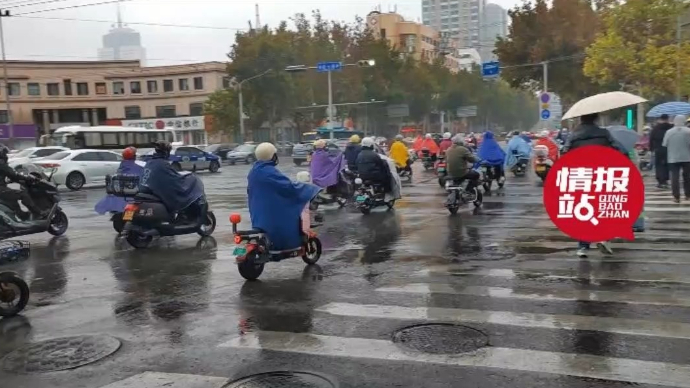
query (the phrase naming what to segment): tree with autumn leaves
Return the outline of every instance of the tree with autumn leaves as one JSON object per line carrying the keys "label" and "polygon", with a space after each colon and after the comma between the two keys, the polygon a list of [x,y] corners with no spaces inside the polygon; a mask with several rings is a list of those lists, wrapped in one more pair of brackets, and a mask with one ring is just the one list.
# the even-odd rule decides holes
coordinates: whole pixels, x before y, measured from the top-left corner
{"label": "tree with autumn leaves", "polygon": [[[238,33],[229,57],[228,74],[238,82],[268,71],[269,72],[242,85],[244,109],[249,118],[245,122],[246,127],[255,129],[267,123],[271,126],[285,119],[291,119],[301,131],[312,130],[325,115],[325,109],[311,110],[298,108],[324,104],[328,101],[326,75],[312,70],[303,72],[285,72],[286,67],[297,65],[313,66],[320,61],[340,61],[351,64],[364,59],[375,59],[376,66],[369,68],[347,67],[332,75],[334,103],[346,102],[385,101],[383,105],[366,107],[355,105],[338,107],[339,116],[353,118],[360,129],[365,115],[373,128],[380,133],[388,127],[390,120],[386,115],[385,104],[408,104],[410,109],[409,123],[428,123],[438,119],[438,111],[454,112],[460,106],[477,105],[480,112],[476,122],[483,124],[487,121],[512,130],[519,123],[529,128],[537,119],[536,98],[499,81],[495,84],[482,81],[477,69],[473,72],[452,73],[438,61],[433,63],[420,62],[411,57],[403,56],[385,40],[375,38],[360,18],[351,24],[324,20],[316,10],[310,19],[300,13],[291,19],[293,26],[283,23],[273,30],[266,27],[248,32]],[[234,134],[238,132],[239,113],[236,88],[217,92],[209,98],[205,106],[205,112],[213,117],[214,128]]]}

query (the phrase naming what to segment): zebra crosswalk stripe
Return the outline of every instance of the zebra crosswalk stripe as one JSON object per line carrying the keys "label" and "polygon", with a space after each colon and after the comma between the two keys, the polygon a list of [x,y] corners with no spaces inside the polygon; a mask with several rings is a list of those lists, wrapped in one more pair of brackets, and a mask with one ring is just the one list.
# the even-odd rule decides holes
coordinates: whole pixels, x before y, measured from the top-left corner
{"label": "zebra crosswalk stripe", "polygon": [[373,339],[330,336],[302,333],[260,331],[236,337],[219,345],[221,347],[262,351],[266,350],[320,356],[343,357],[387,361],[410,362],[455,366],[494,368],[581,377],[674,387],[690,388],[690,366],[668,363],[644,361],[599,356],[495,347],[482,348],[474,352],[461,355],[444,355],[410,352],[404,351],[391,341]]}

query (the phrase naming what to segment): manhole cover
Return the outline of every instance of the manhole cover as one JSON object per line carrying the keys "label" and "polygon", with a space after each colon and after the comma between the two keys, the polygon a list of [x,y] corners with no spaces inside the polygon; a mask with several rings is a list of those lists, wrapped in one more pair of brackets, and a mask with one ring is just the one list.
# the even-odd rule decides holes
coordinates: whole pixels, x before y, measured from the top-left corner
{"label": "manhole cover", "polygon": [[330,379],[321,375],[309,372],[289,371],[277,371],[251,375],[237,380],[225,386],[224,388],[337,388],[337,385]]}
{"label": "manhole cover", "polygon": [[3,369],[10,372],[23,373],[38,373],[58,371],[72,369],[95,362],[117,351],[121,344],[118,339],[103,335],[89,335],[85,336],[79,336],[59,338],[31,344],[16,350],[4,357],[3,362]]}
{"label": "manhole cover", "polygon": [[488,345],[488,336],[478,330],[465,326],[449,324],[423,324],[403,328],[393,333],[393,342],[410,349],[427,353],[438,354],[458,354],[472,351]]}

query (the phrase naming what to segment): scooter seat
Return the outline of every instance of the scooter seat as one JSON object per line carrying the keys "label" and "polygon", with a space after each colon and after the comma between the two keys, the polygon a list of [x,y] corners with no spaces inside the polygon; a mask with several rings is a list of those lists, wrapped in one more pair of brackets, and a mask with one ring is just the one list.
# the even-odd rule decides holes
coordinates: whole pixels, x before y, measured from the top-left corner
{"label": "scooter seat", "polygon": [[253,235],[260,234],[264,233],[264,231],[260,229],[250,229],[252,230],[237,231],[237,234],[241,236],[248,236]]}
{"label": "scooter seat", "polygon": [[136,194],[135,199],[145,200],[154,201],[160,201],[160,198],[152,194],[142,193],[141,192]]}

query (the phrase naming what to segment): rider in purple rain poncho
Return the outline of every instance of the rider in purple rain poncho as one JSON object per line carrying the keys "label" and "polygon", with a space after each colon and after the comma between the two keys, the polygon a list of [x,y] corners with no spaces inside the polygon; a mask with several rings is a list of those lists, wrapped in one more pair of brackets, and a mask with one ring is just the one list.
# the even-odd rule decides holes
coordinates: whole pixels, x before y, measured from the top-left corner
{"label": "rider in purple rain poncho", "polygon": [[310,172],[313,184],[325,189],[328,194],[333,194],[337,192],[337,186],[339,182],[339,173],[347,167],[347,163],[342,153],[338,150],[333,156],[326,148],[326,142],[323,140],[319,140],[314,143],[314,150],[311,161]]}
{"label": "rider in purple rain poncho", "polygon": [[[127,175],[140,176],[144,168],[136,163],[136,148],[132,147],[128,147],[122,152],[123,159],[117,171],[117,174],[122,175]],[[124,211],[124,208],[128,202],[125,198],[109,194],[108,194],[95,205],[95,211],[99,214],[104,214],[108,212],[115,212],[120,213]]]}

